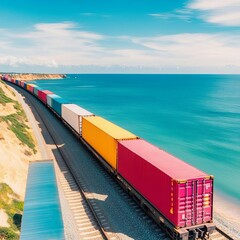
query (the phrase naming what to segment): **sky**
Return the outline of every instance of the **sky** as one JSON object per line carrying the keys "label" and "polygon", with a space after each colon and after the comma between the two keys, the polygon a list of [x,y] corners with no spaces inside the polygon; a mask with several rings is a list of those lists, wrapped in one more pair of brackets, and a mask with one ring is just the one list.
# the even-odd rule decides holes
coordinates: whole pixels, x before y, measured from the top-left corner
{"label": "sky", "polygon": [[13,1],[1,1],[0,12],[0,71],[62,73],[218,73],[229,74],[240,73],[240,0],[120,0],[47,0],[38,1],[28,0],[15,0]]}

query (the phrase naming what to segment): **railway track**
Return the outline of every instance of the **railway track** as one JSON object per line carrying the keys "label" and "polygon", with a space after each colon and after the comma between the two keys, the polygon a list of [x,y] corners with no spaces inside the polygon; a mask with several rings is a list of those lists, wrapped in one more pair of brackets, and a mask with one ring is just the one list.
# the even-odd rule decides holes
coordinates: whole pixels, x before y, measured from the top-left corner
{"label": "railway track", "polygon": [[[47,130],[53,141],[55,146],[58,150],[61,157],[57,159],[58,169],[57,176],[64,192],[77,224],[80,239],[87,240],[101,239],[108,240],[113,240],[118,238],[114,235],[116,234],[105,232],[109,227],[105,220],[99,218],[97,213],[99,210],[95,205],[89,193],[87,193],[87,188],[78,182],[76,175],[70,170],[69,164],[61,150],[55,140],[44,119],[39,114],[39,117]],[[38,112],[32,101],[28,98],[36,112]],[[72,192],[73,190],[77,191],[73,194]]]}
{"label": "railway track", "polygon": [[217,227],[216,228],[213,234],[210,235],[210,239],[213,240],[222,240],[226,239],[227,240],[234,240],[234,238],[233,238],[223,231]]}
{"label": "railway track", "polygon": [[[58,145],[53,135],[45,121],[40,113],[39,116],[41,119],[53,141],[61,157],[58,161],[58,170],[57,174],[62,187],[77,224],[80,239],[126,239],[111,231],[111,227],[98,205],[94,195],[89,191],[87,186],[83,182],[79,173],[78,175],[74,166],[67,160],[68,158]],[[111,176],[100,166],[100,170],[110,182],[116,190],[134,210],[134,211],[138,212],[140,218],[144,219],[149,225],[153,225],[151,230],[157,232],[158,239],[164,240],[168,240],[169,238],[163,230],[158,227],[152,219],[150,219],[131,197],[121,188],[117,182],[113,180]],[[210,235],[210,239],[214,240],[229,239],[233,239],[229,235],[225,233],[217,227],[213,234]],[[39,113],[32,99],[28,98],[28,100],[31,104],[34,109]],[[76,192],[72,193],[73,189]]]}

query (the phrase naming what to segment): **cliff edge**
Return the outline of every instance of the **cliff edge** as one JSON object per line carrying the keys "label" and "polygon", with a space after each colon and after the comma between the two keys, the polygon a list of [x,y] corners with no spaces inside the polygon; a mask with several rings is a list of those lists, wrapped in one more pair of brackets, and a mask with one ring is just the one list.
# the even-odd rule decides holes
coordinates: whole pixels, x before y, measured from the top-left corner
{"label": "cliff edge", "polygon": [[19,80],[26,81],[38,80],[51,79],[61,79],[66,78],[66,75],[64,74],[45,74],[29,73],[18,73],[14,74],[8,74],[9,77],[12,78]]}

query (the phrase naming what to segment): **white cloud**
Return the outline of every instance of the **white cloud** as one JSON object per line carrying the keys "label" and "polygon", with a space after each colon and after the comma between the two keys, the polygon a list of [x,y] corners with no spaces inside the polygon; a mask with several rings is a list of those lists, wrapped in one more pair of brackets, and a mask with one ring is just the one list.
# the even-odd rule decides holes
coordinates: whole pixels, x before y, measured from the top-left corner
{"label": "white cloud", "polygon": [[201,11],[201,18],[207,22],[225,26],[240,26],[240,0],[194,0],[188,4],[187,7],[189,9]]}
{"label": "white cloud", "polygon": [[34,30],[26,32],[18,33],[7,30],[0,30],[0,44],[1,48],[0,59],[0,64],[19,68],[29,66],[31,68],[35,66],[41,66],[54,69],[64,69],[76,66],[95,66],[102,67],[123,66],[127,69],[130,67],[142,68],[171,69],[181,68],[189,69],[193,68],[197,69],[204,68],[212,69],[212,73],[218,68],[224,68],[228,66],[235,66],[240,73],[240,35],[232,34],[189,34],[191,33],[148,37],[120,36],[112,37],[86,31],[71,22],[63,22],[65,23],[38,24],[34,26]]}
{"label": "white cloud", "polygon": [[12,65],[27,64],[35,65],[56,66],[59,64],[65,65],[80,64],[91,61],[97,53],[102,51],[101,47],[97,45],[97,42],[105,38],[101,35],[90,32],[83,31],[77,27],[74,23],[68,22],[64,23],[35,24],[33,31],[22,33],[17,33],[4,30],[4,36],[0,35],[0,46],[1,44],[1,38],[8,39],[8,42],[5,40],[5,47],[1,49],[1,55],[7,56],[5,61]]}
{"label": "white cloud", "polygon": [[204,0],[195,0],[189,4],[189,8],[190,7],[194,9],[209,10],[220,9],[226,7],[240,7],[240,1],[238,0]]}
{"label": "white cloud", "polygon": [[150,16],[155,18],[167,20],[174,19],[189,20],[190,18],[190,17],[189,13],[185,12],[183,12],[176,10],[178,11],[176,11],[172,13],[157,13],[147,14]]}
{"label": "white cloud", "polygon": [[132,40],[136,43],[140,44],[150,49],[155,51],[155,53],[158,57],[158,61],[161,61],[161,64],[169,65],[173,64],[180,66],[209,66],[214,67],[218,66],[235,65],[239,65],[240,61],[240,36],[228,36],[224,34],[179,34],[175,35],[160,36],[151,38],[136,38]]}

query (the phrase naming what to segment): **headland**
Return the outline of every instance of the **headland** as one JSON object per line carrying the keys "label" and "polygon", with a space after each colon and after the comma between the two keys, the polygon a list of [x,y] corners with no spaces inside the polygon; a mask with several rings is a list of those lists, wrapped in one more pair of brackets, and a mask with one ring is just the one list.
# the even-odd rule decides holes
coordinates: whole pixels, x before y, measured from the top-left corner
{"label": "headland", "polygon": [[27,81],[38,80],[53,79],[61,79],[66,78],[66,75],[64,74],[51,74],[35,73],[8,73],[4,74],[9,76],[7,77],[13,78],[18,80]]}

